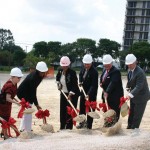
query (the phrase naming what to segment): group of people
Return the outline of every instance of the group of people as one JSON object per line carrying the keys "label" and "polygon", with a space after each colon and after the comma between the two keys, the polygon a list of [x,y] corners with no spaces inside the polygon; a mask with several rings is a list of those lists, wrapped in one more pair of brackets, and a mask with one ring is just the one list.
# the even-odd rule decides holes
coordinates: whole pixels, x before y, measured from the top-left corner
{"label": "group of people", "polygon": [[[93,66],[93,57],[89,54],[85,54],[82,60],[83,64],[82,70],[81,68],[79,75],[79,80],[75,71],[70,68],[70,60],[67,56],[63,56],[60,61],[61,68],[58,72],[56,76],[57,86],[58,84],[58,90],[60,90],[60,129],[73,129],[73,122],[71,118],[67,112],[67,106],[70,106],[69,99],[73,104],[76,109],[79,95],[80,97],[79,110],[80,110],[79,114],[86,114],[86,105],[85,107],[86,100],[93,102],[97,100],[98,85],[102,88],[102,99],[103,103],[107,103],[108,107],[114,110],[116,114],[116,123],[119,119],[120,115],[120,98],[124,96],[125,97],[130,101],[130,109],[129,113],[127,129],[132,129],[139,128],[146,106],[147,102],[150,98],[150,94],[148,84],[145,73],[137,64],[137,58],[132,54],[128,54],[125,59],[125,63],[128,67],[128,72],[126,89],[128,89],[128,94],[124,95],[124,91],[122,83],[121,75],[120,70],[113,66],[113,60],[112,56],[108,54],[103,56],[103,64],[104,68],[100,76],[100,80],[97,69]],[[93,118],[88,115],[86,121],[80,122],[78,126],[75,126],[79,129],[83,128],[92,129]],[[62,90],[68,96],[67,101],[62,92]]]}
{"label": "group of people", "polygon": [[[3,121],[7,121],[8,123],[10,116],[11,118],[11,113],[12,103],[14,103],[20,106],[21,105],[20,103],[23,97],[27,102],[28,102],[31,107],[33,103],[37,107],[38,111],[40,109],[42,109],[38,102],[36,94],[38,85],[39,85],[45,76],[45,75],[48,70],[48,68],[45,62],[41,61],[42,62],[38,62],[36,66],[36,70],[31,72],[30,74],[26,76],[26,77],[20,85],[18,89],[17,86],[23,76],[22,71],[18,68],[16,67],[11,70],[10,75],[11,76],[9,80],[4,84],[1,91],[1,95],[3,95],[3,99],[6,101],[4,102],[2,104],[0,99],[0,117],[3,119],[2,121],[0,118],[0,122],[3,126]],[[23,114],[23,116],[21,120],[20,129],[19,128],[20,132],[21,132],[25,130],[27,131],[31,131],[32,123],[32,114]],[[0,135],[5,139],[9,138],[8,133],[8,129],[6,128],[2,128]],[[18,99],[15,98],[16,94],[18,98]]]}
{"label": "group of people", "polygon": [[[101,75],[99,80],[99,75],[97,70],[93,64],[93,57],[89,54],[85,54],[82,60],[83,66],[79,74],[79,78],[74,70],[70,68],[70,60],[67,56],[63,56],[60,60],[60,64],[61,68],[57,71],[56,80],[58,89],[60,92],[60,130],[73,128],[73,121],[72,117],[68,114],[67,110],[67,106],[70,106],[69,100],[76,109],[77,107],[78,99],[80,95],[79,114],[86,114],[86,108],[85,104],[87,100],[91,102],[96,102],[97,98],[98,87],[100,86],[102,89],[102,99],[103,103],[107,103],[108,107],[112,109],[116,112],[116,123],[119,119],[120,115],[120,98],[124,96],[130,101],[130,113],[128,119],[128,124],[127,129],[132,129],[139,128],[146,106],[147,102],[150,98],[150,94],[146,77],[144,72],[137,64],[136,58],[133,54],[129,54],[126,56],[125,63],[128,67],[127,85],[126,87],[128,90],[128,94],[124,95],[124,90],[122,84],[121,74],[119,70],[113,65],[113,60],[112,56],[108,54],[103,56],[103,64],[104,68]],[[23,75],[19,68],[13,68],[10,74],[11,78],[6,82],[2,88],[1,92],[2,92],[6,101],[4,104],[0,103],[0,117],[8,122],[11,115],[12,102],[20,106],[20,101],[24,98],[30,104],[31,108],[34,103],[38,110],[42,109],[37,100],[36,91],[38,86],[44,78],[48,68],[45,62],[42,61],[37,63],[36,70],[31,72],[23,81],[17,89],[17,84],[20,80]],[[32,114],[24,114],[21,121],[20,128],[20,132],[25,130],[30,131],[32,130]],[[92,129],[93,118],[88,115],[85,121],[78,123],[80,124],[76,126],[78,130],[82,128]],[[9,138],[7,133],[7,129],[2,129],[1,133],[1,137],[5,139]],[[14,98],[17,94],[18,99]],[[1,125],[2,123],[1,119],[0,121]]]}

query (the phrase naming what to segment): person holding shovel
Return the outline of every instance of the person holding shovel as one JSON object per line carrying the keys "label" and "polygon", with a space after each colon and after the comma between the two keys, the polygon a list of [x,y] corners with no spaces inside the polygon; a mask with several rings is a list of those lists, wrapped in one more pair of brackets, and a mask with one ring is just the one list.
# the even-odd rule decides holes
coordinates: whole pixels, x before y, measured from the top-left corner
{"label": "person holding shovel", "polygon": [[[48,70],[48,68],[45,62],[42,61],[38,62],[36,66],[36,70],[32,72],[28,75],[27,76],[20,85],[18,89],[17,94],[18,98],[23,101],[24,98],[26,102],[29,102],[30,106],[34,103],[34,104],[37,108],[38,110],[41,109],[42,109],[39,104],[37,98],[36,94],[37,88],[41,82],[44,78],[46,73]],[[31,131],[32,119],[32,114],[24,114],[22,118],[20,126],[20,130],[22,131],[26,130],[27,131]]]}
{"label": "person holding shovel", "polygon": [[[14,98],[16,96],[17,92],[17,85],[20,81],[23,75],[21,70],[18,68],[16,67],[11,70],[10,75],[11,76],[9,80],[3,85],[1,92],[1,99],[0,101],[2,100],[4,101],[2,103],[0,102],[0,116],[1,118],[8,122],[10,117],[11,117],[12,102],[13,103],[14,103],[18,105],[19,107],[20,105],[18,100]],[[7,133],[7,129],[2,129],[1,133],[1,137],[4,137],[4,139],[10,138],[9,137]],[[3,124],[2,119],[0,122]]]}
{"label": "person holding shovel", "polygon": [[128,81],[126,87],[127,88],[129,93],[128,94],[126,97],[130,100],[130,113],[128,119],[128,124],[127,129],[132,129],[139,128],[144,112],[147,104],[147,102],[150,98],[150,94],[148,85],[145,73],[137,64],[137,58],[132,54],[128,54],[125,59],[125,63],[128,67]]}
{"label": "person holding shovel", "polygon": [[[78,98],[80,94],[80,92],[78,86],[78,81],[77,77],[76,72],[69,67],[71,62],[70,63],[70,59],[66,56],[64,56],[60,59],[60,63],[61,69],[59,69],[57,74],[56,76],[56,80],[58,88],[58,90],[63,91],[61,92],[60,93],[60,130],[67,129],[72,129],[73,127],[73,122],[72,118],[67,112],[67,108],[68,106],[71,107],[68,101],[69,99],[73,105],[76,110],[77,106]],[[64,97],[64,93],[68,98],[67,100],[65,96]]]}
{"label": "person holding shovel", "polygon": [[[114,66],[113,65],[113,59],[111,55],[108,54],[103,56],[103,63],[104,69],[100,77],[100,87],[101,87],[103,91],[102,92],[103,101],[107,100],[106,105],[108,105],[108,107],[116,112],[116,121],[111,123],[114,123],[119,120],[120,112],[120,107],[119,109],[120,102],[120,98],[124,95],[120,71]],[[103,125],[107,127],[108,124],[106,123]]]}
{"label": "person holding shovel", "polygon": [[[83,63],[83,67],[80,72],[79,75],[79,86],[80,86],[84,89],[81,91],[80,104],[80,114],[86,114],[86,108],[85,104],[86,100],[95,102],[97,98],[98,82],[98,72],[94,66],[92,64],[93,60],[91,55],[89,54],[85,54],[82,61]],[[87,116],[87,122],[85,121],[78,124],[77,129],[80,129],[85,127],[89,129],[92,129],[93,118],[88,115]],[[85,95],[84,93],[85,90]]]}

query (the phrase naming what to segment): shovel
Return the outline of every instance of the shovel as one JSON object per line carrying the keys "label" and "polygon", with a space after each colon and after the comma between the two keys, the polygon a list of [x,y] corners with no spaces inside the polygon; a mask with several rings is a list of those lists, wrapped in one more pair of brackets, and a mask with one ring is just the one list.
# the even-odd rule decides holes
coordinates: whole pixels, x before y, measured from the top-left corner
{"label": "shovel", "polygon": [[129,99],[123,97],[120,99],[120,103],[124,103],[121,105],[121,109],[120,112],[122,117],[124,117],[128,115],[129,113],[129,107],[127,103],[127,99],[128,101]]}
{"label": "shovel", "polygon": [[[94,119],[99,119],[100,118],[99,114],[93,111],[91,107],[90,108],[91,112],[88,112],[87,115],[88,115]],[[86,94],[82,86],[81,85],[81,90],[82,90],[85,97],[86,97]],[[86,100],[87,102],[87,99]]]}
{"label": "shovel", "polygon": [[127,102],[125,102],[121,107],[121,116],[124,117],[128,115],[129,113],[129,105],[128,107]]}
{"label": "shovel", "polygon": [[86,117],[83,113],[83,115],[78,115],[78,113],[74,106],[71,102],[66,95],[62,89],[61,91],[62,93],[68,101],[71,106],[75,112],[77,116],[73,118],[74,121],[79,122],[79,123],[84,121],[85,119],[86,121]]}
{"label": "shovel", "polygon": [[106,98],[105,97],[105,102],[107,110],[103,115],[104,118],[108,117],[112,117],[112,116],[116,115],[116,113],[113,109],[109,109],[108,107],[108,103]]}
{"label": "shovel", "polygon": [[[14,124],[10,124],[10,128],[11,128],[15,131],[16,135],[17,138],[20,134],[19,130],[17,128]],[[8,122],[6,120],[0,117],[0,121],[1,121],[4,122],[2,121]],[[12,119],[13,119],[13,118],[12,117]],[[14,121],[15,121],[15,120],[14,119]],[[8,130],[9,130],[9,129],[8,128]],[[10,136],[11,136],[11,135],[10,134]]]}

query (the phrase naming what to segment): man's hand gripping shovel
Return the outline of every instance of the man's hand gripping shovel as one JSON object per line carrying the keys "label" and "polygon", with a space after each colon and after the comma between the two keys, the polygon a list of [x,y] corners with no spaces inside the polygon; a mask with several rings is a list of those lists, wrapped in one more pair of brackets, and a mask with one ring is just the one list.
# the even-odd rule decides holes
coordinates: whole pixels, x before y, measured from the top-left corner
{"label": "man's hand gripping shovel", "polygon": [[[87,115],[88,115],[94,119],[99,119],[100,117],[98,113],[93,111],[91,107],[90,108],[91,112],[88,112]],[[88,101],[86,97],[86,94],[83,88],[83,86],[80,87],[85,97],[86,101]]]}
{"label": "man's hand gripping shovel", "polygon": [[69,100],[67,96],[64,92],[63,90],[60,90],[65,97],[68,101],[70,105],[73,109],[75,112],[77,116],[73,118],[74,121],[79,122],[79,123],[84,121],[85,119],[86,121],[86,116],[84,114],[80,115],[78,115],[78,113],[71,101]]}

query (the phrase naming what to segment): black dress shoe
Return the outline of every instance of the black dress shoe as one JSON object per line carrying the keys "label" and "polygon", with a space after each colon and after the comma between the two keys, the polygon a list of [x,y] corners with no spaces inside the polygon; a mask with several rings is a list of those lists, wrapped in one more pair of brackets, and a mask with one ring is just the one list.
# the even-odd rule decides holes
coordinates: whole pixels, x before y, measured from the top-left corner
{"label": "black dress shoe", "polygon": [[130,124],[129,123],[126,129],[132,129],[132,125]]}
{"label": "black dress shoe", "polygon": [[4,134],[2,133],[0,134],[1,138],[4,138]]}
{"label": "black dress shoe", "polygon": [[127,129],[132,129],[131,126],[127,126],[126,130]]}

